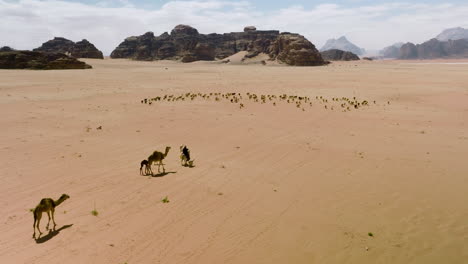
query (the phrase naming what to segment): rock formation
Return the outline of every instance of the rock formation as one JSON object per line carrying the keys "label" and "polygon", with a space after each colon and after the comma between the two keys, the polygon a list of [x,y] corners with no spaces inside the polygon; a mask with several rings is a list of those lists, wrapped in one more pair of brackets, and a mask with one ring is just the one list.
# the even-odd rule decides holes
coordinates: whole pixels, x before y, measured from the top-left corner
{"label": "rock formation", "polygon": [[337,49],[351,52],[357,55],[361,55],[365,53],[365,50],[357,46],[349,41],[346,37],[343,36],[337,39],[331,39],[327,40],[326,44],[320,49],[320,51],[324,51],[332,49]]}
{"label": "rock formation", "polygon": [[201,60],[206,60],[211,61],[217,59],[223,59],[242,51],[247,51],[247,59],[262,53],[268,54],[271,60],[274,60],[291,65],[304,66],[322,65],[326,63],[322,58],[313,44],[299,34],[283,33],[274,30],[268,31],[260,31],[253,27],[246,27],[243,32],[239,32],[220,34],[200,34],[196,29],[186,25],[178,25],[172,30],[170,34],[166,32],[156,38],[152,32],[145,33],[144,35],[131,37],[124,40],[111,54],[111,58],[126,58],[138,60],[179,60],[183,62],[189,62]]}
{"label": "rock formation", "polygon": [[436,39],[432,39],[421,44],[416,45],[412,43],[407,43],[403,45],[400,49],[399,55],[398,59],[426,59],[449,58],[468,58],[468,40],[463,39],[444,41],[440,41]]}
{"label": "rock formation", "polygon": [[7,46],[2,47],[0,48],[0,52],[13,51],[13,49]]}
{"label": "rock formation", "polygon": [[2,51],[0,54],[0,69],[41,69],[45,70],[58,69],[87,69],[91,68],[91,66],[74,58],[68,56],[62,53],[34,52],[36,51]]}
{"label": "rock formation", "polygon": [[63,38],[59,37],[55,37],[55,38],[46,42],[42,44],[42,46],[33,50],[33,51],[59,53],[63,53],[75,58],[90,58],[103,59],[103,53],[97,49],[94,45],[85,39],[76,43],[70,40]]}
{"label": "rock formation", "polygon": [[75,57],[76,58],[90,58],[103,59],[103,53],[97,49],[94,45],[84,38],[82,41],[76,42],[71,51],[71,56]]}
{"label": "rock formation", "polygon": [[438,35],[436,37],[437,40],[441,41],[456,40],[463,39],[467,39],[468,41],[468,29],[466,29],[459,27],[455,27],[457,28],[453,28],[447,29],[442,32]]}
{"label": "rock formation", "polygon": [[256,31],[256,27],[254,26],[248,26],[244,28],[244,32],[247,32]]}
{"label": "rock formation", "polygon": [[328,50],[320,52],[321,55],[324,60],[337,61],[343,61],[360,60],[360,58],[355,54],[351,52],[335,49],[330,49],[332,50]]}
{"label": "rock formation", "polygon": [[399,56],[400,48],[405,44],[400,42],[387,47],[386,47],[379,52],[380,56],[381,56],[384,58],[398,58]]}
{"label": "rock formation", "polygon": [[416,45],[412,43],[409,42],[405,44],[400,48],[398,59],[417,59],[418,56],[417,49]]}

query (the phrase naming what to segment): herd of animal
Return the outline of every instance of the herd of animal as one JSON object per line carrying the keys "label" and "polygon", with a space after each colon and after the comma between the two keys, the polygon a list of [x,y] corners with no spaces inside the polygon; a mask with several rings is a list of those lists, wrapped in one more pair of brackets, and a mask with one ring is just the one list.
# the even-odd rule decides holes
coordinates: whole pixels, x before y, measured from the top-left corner
{"label": "herd of animal", "polygon": [[[275,95],[267,94],[269,95],[251,93],[249,92],[244,94],[238,93],[228,93],[212,92],[210,93],[188,93],[176,95],[174,94],[168,94],[151,98],[146,98],[140,101],[141,103],[151,105],[158,102],[176,102],[193,101],[197,99],[207,100],[214,99],[216,102],[227,101],[233,104],[238,104],[240,109],[246,107],[247,102],[251,103],[270,104],[274,106],[281,103],[294,105],[297,109],[304,111],[314,105],[321,105],[324,109],[331,110],[341,110],[342,112],[346,112],[363,107],[367,107],[371,105],[367,100],[359,100],[355,97],[350,98],[346,97],[333,97],[330,100],[322,96],[316,96],[313,98],[307,96],[287,95],[288,94]],[[374,100],[372,104],[376,105],[378,103]]]}
{"label": "herd of animal", "polygon": [[[152,105],[152,102],[163,101],[173,102],[176,101],[184,101],[187,99],[192,101],[197,98],[209,99],[214,96],[216,102],[224,99],[234,103],[239,103],[239,107],[243,108],[244,104],[239,102],[245,97],[254,102],[259,102],[263,104],[268,102],[272,102],[273,106],[276,106],[276,100],[282,101],[295,104],[297,108],[304,110],[304,105],[308,105],[312,106],[312,99],[308,97],[293,96],[284,94],[279,96],[275,95],[258,95],[250,93],[245,94],[244,97],[239,93],[211,93],[207,94],[197,93],[187,93],[179,96],[171,95],[167,95],[141,100],[141,103]],[[39,232],[39,238],[42,233],[39,228],[39,224],[43,213],[46,212],[49,218],[46,228],[49,230],[50,219],[52,219],[55,228],[56,224],[54,218],[55,207],[59,205],[71,196],[64,194],[57,200],[49,198],[43,198],[33,211],[34,217],[34,231],[33,238],[35,238],[36,232],[36,227]],[[170,151],[171,147],[167,146],[164,153],[159,151],[155,151],[146,159],[140,162],[140,175],[154,175],[151,165],[156,162],[159,174],[161,165],[164,173],[165,173],[163,161]],[[340,98],[332,98],[332,101],[338,103],[343,112],[349,111],[353,108],[357,109],[362,106],[369,106],[368,100],[358,101],[355,96],[351,99],[344,97]],[[190,151],[184,144],[180,148],[180,160],[182,166],[193,167],[193,161],[190,155]],[[326,104],[330,101],[322,96],[316,96],[316,100],[321,104],[324,104],[324,108],[333,110],[333,106],[329,107]],[[372,102],[376,105],[376,100]]]}
{"label": "herd of animal", "polygon": [[[43,213],[47,213],[48,217],[48,222],[46,228],[47,230],[51,230],[49,228],[51,218],[53,222],[53,230],[55,230],[56,224],[54,216],[55,208],[66,200],[70,198],[70,196],[66,194],[62,194],[58,200],[54,200],[51,198],[43,198],[36,207],[32,210],[34,218],[33,228],[34,230],[33,234],[33,238],[36,239],[36,227],[39,233],[38,239],[42,234],[39,226]],[[155,162],[158,166],[158,173],[160,173],[160,165],[163,169],[163,173],[165,173],[164,165],[162,162],[168,154],[171,147],[167,146],[164,153],[158,151],[154,151],[149,157],[141,162],[140,171],[140,175],[154,175],[151,166]],[[183,145],[180,148],[180,157],[181,165],[188,167],[193,167],[193,160],[190,155],[190,151],[187,146]],[[142,171],[144,166],[144,172]]]}

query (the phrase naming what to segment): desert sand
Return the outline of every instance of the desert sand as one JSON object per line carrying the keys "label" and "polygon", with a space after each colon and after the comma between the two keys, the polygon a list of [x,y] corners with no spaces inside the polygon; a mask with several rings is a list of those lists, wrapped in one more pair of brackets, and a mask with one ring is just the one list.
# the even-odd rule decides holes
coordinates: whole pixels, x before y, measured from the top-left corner
{"label": "desert sand", "polygon": [[[0,263],[322,263],[468,263],[468,64],[386,61],[337,62],[324,67],[300,67],[214,64],[210,63],[140,62],[124,60],[88,60],[93,69],[52,71],[0,70],[0,184]],[[283,101],[276,104],[243,100],[244,106],[224,100],[163,101],[142,105],[141,100],[167,94],[189,93],[226,92],[308,96],[314,103],[303,110]],[[32,238],[33,214],[29,211],[44,197],[58,198],[63,192],[71,196],[56,209],[57,232],[46,233],[47,215],[43,215],[41,228],[44,233],[37,241]],[[164,162],[167,173],[159,177],[139,176],[140,162],[156,150],[163,151],[166,146],[172,147]],[[344,112],[332,99],[344,97],[370,101],[369,106]],[[180,166],[179,147],[183,143],[190,148],[195,168]],[[321,96],[329,99],[328,104],[315,98]],[[160,202],[166,196],[169,203]]]}

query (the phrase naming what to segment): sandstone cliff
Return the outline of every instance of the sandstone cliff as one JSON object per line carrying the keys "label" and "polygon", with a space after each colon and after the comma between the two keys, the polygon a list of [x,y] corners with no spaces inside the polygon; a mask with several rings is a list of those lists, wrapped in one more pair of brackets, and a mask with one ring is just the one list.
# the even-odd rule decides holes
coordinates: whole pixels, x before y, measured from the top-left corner
{"label": "sandstone cliff", "polygon": [[243,32],[239,32],[220,34],[200,34],[195,28],[185,25],[178,25],[172,30],[170,34],[166,32],[159,36],[155,36],[152,32],[145,33],[144,35],[131,37],[124,40],[111,54],[111,58],[126,58],[138,60],[179,60],[183,62],[189,62],[203,60],[211,61],[217,59],[223,59],[241,51],[248,51],[247,57],[253,57],[261,53],[268,54],[271,60],[275,60],[289,65],[306,66],[322,65],[326,64],[313,44],[299,34],[285,33],[281,33],[275,30],[267,31],[258,31],[254,26],[246,27]]}

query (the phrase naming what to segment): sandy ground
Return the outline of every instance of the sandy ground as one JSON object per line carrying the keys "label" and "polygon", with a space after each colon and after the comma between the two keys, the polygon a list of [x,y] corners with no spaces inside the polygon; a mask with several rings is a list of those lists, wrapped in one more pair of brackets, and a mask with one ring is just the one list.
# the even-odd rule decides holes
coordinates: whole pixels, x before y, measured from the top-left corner
{"label": "sandy ground", "polygon": [[[374,263],[468,263],[468,65],[389,61],[335,63],[322,67],[243,66],[202,63],[184,64],[169,62],[138,62],[122,60],[86,60],[95,69],[55,71],[0,70],[0,168],[0,263]],[[227,101],[204,100],[140,103],[143,98],[188,92],[226,92],[310,96],[314,104],[303,110],[285,102],[263,104],[243,99],[244,108]],[[41,228],[45,234],[37,241],[32,238],[33,214],[29,211],[44,197],[58,198],[64,192],[72,197],[56,208],[57,232],[45,232],[47,216],[43,216]],[[166,145],[172,147],[164,163],[168,173],[159,177],[139,176],[139,162],[156,150],[163,151]],[[369,106],[344,112],[332,97],[354,97],[371,102]],[[195,168],[181,167],[178,147],[187,144],[195,161]],[[318,100],[316,96],[329,99],[328,103]],[[170,203],[160,202],[166,195]]]}

